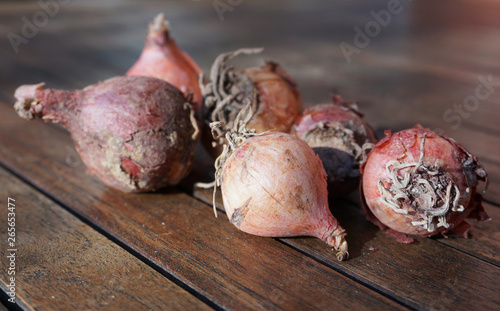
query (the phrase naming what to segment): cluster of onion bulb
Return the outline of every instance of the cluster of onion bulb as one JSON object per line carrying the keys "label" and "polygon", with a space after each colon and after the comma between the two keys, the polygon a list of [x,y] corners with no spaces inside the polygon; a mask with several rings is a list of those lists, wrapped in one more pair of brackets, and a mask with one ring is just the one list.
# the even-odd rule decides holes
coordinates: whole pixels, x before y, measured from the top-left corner
{"label": "cluster of onion bulb", "polygon": [[[273,84],[264,95],[249,75],[247,69],[237,73],[224,65],[227,59],[242,53],[252,53],[257,51],[245,49],[221,55],[212,66],[211,80],[204,90],[205,107],[212,109],[206,123],[212,122],[214,136],[224,148],[216,163],[216,184],[220,186],[225,210],[231,222],[241,230],[251,234],[276,237],[306,235],[319,237],[338,250],[337,259],[342,260],[348,256],[345,232],[331,214],[328,205],[328,193],[336,196],[348,193],[359,186],[360,177],[363,181],[360,193],[367,219],[375,223],[402,242],[413,241],[406,235],[429,236],[454,231],[465,235],[469,227],[464,218],[475,217],[481,220],[489,219],[481,205],[481,197],[476,191],[478,180],[486,180],[486,174],[478,160],[454,141],[419,127],[388,136],[378,143],[374,131],[364,120],[355,103],[343,101],[340,96],[333,96],[331,103],[308,107],[294,119],[289,134],[280,133],[290,123],[281,121],[278,132],[272,128],[262,129],[261,124],[271,124],[275,120],[283,120],[272,114],[286,107],[296,107],[294,98],[300,98],[295,84]],[[249,113],[244,122],[239,118],[246,99],[249,110],[268,113]],[[274,109],[272,98],[278,98],[280,94],[290,94],[291,89],[296,96],[283,97]],[[260,75],[266,76],[265,69],[269,64],[260,68]],[[291,120],[293,115],[287,115],[285,120]],[[287,74],[285,81],[293,81]],[[288,98],[288,105],[282,102]]]}
{"label": "cluster of onion bulb", "polygon": [[176,184],[189,173],[193,159],[193,151],[199,137],[198,124],[202,124],[204,145],[216,159],[215,185],[220,186],[225,210],[231,223],[244,232],[260,236],[281,237],[308,235],[318,237],[337,250],[338,261],[348,258],[346,233],[329,210],[328,196],[345,194],[357,187],[362,173],[361,197],[367,218],[404,242],[412,241],[406,235],[429,236],[454,230],[466,235],[468,228],[465,218],[474,217],[483,220],[488,218],[481,205],[481,196],[475,191],[479,180],[486,180],[486,173],[476,158],[454,141],[419,127],[388,135],[378,143],[373,129],[364,121],[355,103],[345,102],[338,96],[334,96],[331,103],[309,107],[302,112],[302,101],[295,81],[277,63],[269,61],[262,65],[237,71],[227,62],[238,55],[259,53],[263,49],[242,49],[220,55],[213,64],[206,84],[203,80],[201,68],[171,39],[169,24],[161,13],[150,25],[143,53],[124,77],[115,77],[77,91],[43,89],[44,84],[20,86],[15,94],[17,114],[28,120],[37,117],[60,123],[70,131],[80,156],[91,172],[108,185],[126,192],[153,191],[165,186]]}

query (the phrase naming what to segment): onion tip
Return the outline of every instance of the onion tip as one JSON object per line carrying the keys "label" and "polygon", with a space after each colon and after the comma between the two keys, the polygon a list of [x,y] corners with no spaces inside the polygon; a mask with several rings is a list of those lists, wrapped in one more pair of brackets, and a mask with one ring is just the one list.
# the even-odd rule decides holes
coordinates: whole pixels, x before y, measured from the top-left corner
{"label": "onion tip", "polygon": [[338,251],[336,255],[338,261],[342,261],[348,259],[349,257],[348,247],[347,242],[348,241],[344,240],[343,241],[338,249]]}
{"label": "onion tip", "polygon": [[149,31],[150,33],[159,32],[169,32],[170,30],[170,24],[163,13],[159,13],[154,19],[152,23],[149,24]]}

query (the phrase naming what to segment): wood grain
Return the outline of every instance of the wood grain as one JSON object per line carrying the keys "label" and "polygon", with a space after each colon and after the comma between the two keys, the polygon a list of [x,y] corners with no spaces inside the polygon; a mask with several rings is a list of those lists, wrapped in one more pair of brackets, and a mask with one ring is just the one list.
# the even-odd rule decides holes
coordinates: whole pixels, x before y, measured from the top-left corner
{"label": "wood grain", "polygon": [[[495,309],[499,304],[498,291],[500,287],[498,266],[494,266],[476,258],[467,256],[462,253],[446,247],[429,239],[418,239],[416,245],[401,245],[385,234],[378,231],[373,239],[364,241],[365,245],[361,248],[362,256],[349,261],[343,266],[350,274],[361,282],[382,290],[416,308],[438,310],[478,308]],[[312,253],[321,258],[321,251],[314,246],[315,242],[308,239],[300,239],[288,240],[290,245],[294,245],[306,253]]]}
{"label": "wood grain", "polygon": [[497,246],[500,245],[500,235],[498,231],[500,227],[500,208],[485,202],[484,207],[491,219],[490,221],[480,222],[472,220],[467,221],[471,224],[471,239],[457,239],[453,238],[447,239],[439,239],[439,241],[446,244],[466,252],[474,256],[478,256],[489,261],[495,265],[500,266],[500,248]]}
{"label": "wood grain", "polygon": [[[0,196],[4,203],[7,197],[15,199],[16,211],[16,240],[18,249],[16,261],[16,300],[19,306],[26,310],[111,309],[130,309],[139,310],[162,309],[186,309],[209,310],[208,306],[117,245],[82,222],[55,203],[4,170],[0,167],[0,182],[3,186],[0,190]],[[5,292],[9,277],[6,273],[8,261],[2,260],[0,265],[1,269],[1,287]],[[6,259],[6,244],[2,241],[1,257]],[[2,237],[7,237],[7,226],[1,226],[0,233]]]}
{"label": "wood grain", "polygon": [[[333,305],[342,310],[405,309],[404,304],[399,304],[302,254],[272,239],[251,236],[237,230],[224,217],[215,218],[210,207],[173,188],[158,193],[142,194],[124,194],[106,187],[97,179],[86,174],[84,164],[68,166],[64,163],[76,163],[71,154],[75,149],[67,133],[38,121],[25,121],[15,117],[5,104],[0,104],[1,113],[5,113],[6,121],[0,124],[0,142],[5,148],[0,149],[0,163],[7,166],[69,209],[113,238],[137,252],[142,258],[221,308],[244,309],[325,309]],[[333,259],[336,255],[329,247],[323,245]],[[16,133],[15,138],[7,134]],[[22,159],[16,154],[24,154]]]}

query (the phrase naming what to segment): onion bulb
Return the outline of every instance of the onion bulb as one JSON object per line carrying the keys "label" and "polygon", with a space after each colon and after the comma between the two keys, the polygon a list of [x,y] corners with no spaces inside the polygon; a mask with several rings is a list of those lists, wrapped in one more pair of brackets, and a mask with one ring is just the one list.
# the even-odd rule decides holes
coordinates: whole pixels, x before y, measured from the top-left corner
{"label": "onion bulb", "polygon": [[[252,118],[247,125],[247,129],[253,129],[258,133],[270,130],[282,132],[288,132],[294,120],[300,113],[302,104],[296,83],[284,70],[281,66],[268,60],[263,66],[247,68],[241,71],[235,71],[233,67],[228,67],[227,61],[237,55],[259,53],[263,49],[241,49],[218,56],[211,68],[209,83],[201,88],[204,99],[204,117],[206,128],[213,122],[223,122],[223,127],[214,129],[219,135],[216,141],[208,134],[203,140],[205,146],[212,155],[217,156],[222,152],[222,145],[226,143],[223,133],[231,129],[238,114],[248,102],[252,102],[254,113]],[[206,133],[211,133],[207,129]]]}
{"label": "onion bulb", "polygon": [[326,180],[326,176],[320,160],[306,143],[292,135],[278,132],[269,132],[258,134],[244,130],[227,135],[230,145],[216,161],[216,184],[221,186],[222,197],[225,210],[231,223],[244,232],[255,235],[269,237],[312,236],[320,238],[338,251],[337,255],[338,261],[348,258],[348,249],[345,237],[346,233],[329,210]]}
{"label": "onion bulb", "polygon": [[360,165],[366,160],[367,152],[377,140],[373,129],[364,121],[356,103],[350,102],[344,102],[340,96],[332,96],[332,103],[308,106],[297,119],[292,127],[291,132],[306,142],[319,156],[327,173],[329,194],[336,196],[344,195],[359,187]]}
{"label": "onion bulb", "polygon": [[76,146],[77,151],[91,174],[97,175],[105,184],[126,192],[141,192],[155,190],[168,185],[176,184],[190,171],[195,144],[198,140],[197,124],[192,107],[179,90],[165,81],[159,79],[146,77],[115,77],[77,91],[69,91],[50,89],[43,89],[44,83],[20,86],[15,93],[16,100],[15,109],[22,118],[28,119],[39,118],[61,124],[69,130]]}
{"label": "onion bulb", "polygon": [[430,130],[418,126],[392,134],[387,130],[385,138],[376,144],[362,167],[362,177],[361,194],[367,218],[382,228],[388,228],[390,234],[394,235],[400,242],[413,242],[405,235],[430,236],[453,231],[466,237],[470,225],[465,222],[466,217],[474,217],[480,220],[489,219],[481,204],[482,196],[475,191],[479,180],[486,180],[487,174],[477,159],[453,140],[438,135]]}
{"label": "onion bulb", "polygon": [[170,37],[170,26],[163,13],[160,13],[149,26],[149,29],[144,48],[139,58],[136,62],[126,73],[127,76],[146,76],[158,78],[166,81],[173,85],[182,91],[188,99],[192,95],[192,100],[195,105],[196,111],[201,111],[201,91],[199,85],[199,77],[202,72],[200,68],[190,56],[180,49],[174,40]]}

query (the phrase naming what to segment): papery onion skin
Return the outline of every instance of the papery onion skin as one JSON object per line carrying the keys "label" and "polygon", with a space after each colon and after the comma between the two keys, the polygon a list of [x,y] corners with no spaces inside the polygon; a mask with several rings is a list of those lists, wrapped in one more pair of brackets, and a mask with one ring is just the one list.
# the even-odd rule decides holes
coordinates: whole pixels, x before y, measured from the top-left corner
{"label": "papery onion skin", "polygon": [[321,239],[339,251],[337,258],[343,261],[347,256],[347,243],[345,239],[345,232],[331,213],[328,206],[328,198],[326,186],[326,177],[321,162],[309,146],[299,139],[289,134],[274,132],[270,132],[249,138],[235,149],[223,165],[221,177],[221,188],[224,207],[228,217],[235,226],[244,232],[260,236],[273,237],[306,236],[314,236]]}
{"label": "papery onion skin", "polygon": [[199,85],[199,77],[202,71],[193,59],[186,53],[179,48],[175,41],[170,35],[170,27],[163,14],[159,14],[150,25],[144,48],[139,58],[136,62],[126,73],[127,76],[147,76],[165,80],[179,89],[187,96],[191,93],[193,97],[194,108],[200,113],[201,109],[201,91]]}
{"label": "papery onion skin", "polygon": [[215,139],[210,135],[209,125],[213,122],[222,122],[226,125],[216,134],[221,134],[233,127],[233,123],[242,107],[252,101],[254,111],[252,119],[247,123],[246,127],[260,133],[270,130],[280,132],[288,132],[295,119],[300,113],[302,109],[302,102],[296,82],[285,71],[279,64],[268,60],[263,66],[247,68],[238,72],[226,64],[227,60],[243,53],[247,54],[258,53],[263,49],[241,49],[219,55],[212,66],[209,83],[203,89],[205,130],[203,140],[204,145],[210,154],[216,157],[222,152],[222,147],[226,142],[224,138]]}
{"label": "papery onion skin", "polygon": [[194,112],[180,91],[165,81],[148,77],[115,77],[87,87],[83,90],[71,91],[43,89],[44,84],[20,86],[15,93],[16,101],[15,108],[20,116],[26,119],[40,118],[61,124],[70,131],[80,157],[86,165],[89,173],[96,175],[107,185],[125,192],[138,192],[153,191],[168,185],[177,184],[191,169],[194,148],[198,138]]}
{"label": "papery onion skin", "polygon": [[[376,144],[362,167],[362,183],[360,187],[362,202],[367,214],[367,218],[382,228],[389,228],[400,242],[412,242],[412,239],[405,238],[404,234],[420,236],[432,236],[440,233],[444,234],[449,231],[454,231],[466,237],[470,225],[465,222],[466,217],[474,217],[481,221],[489,219],[481,204],[482,198],[475,190],[479,180],[486,180],[487,175],[477,158],[473,156],[466,150],[451,139],[440,136],[428,129],[418,126],[392,134],[390,131],[386,131],[386,137]],[[411,195],[408,199],[401,198],[394,200],[394,193],[388,193],[396,182],[390,177],[392,170],[399,176],[398,180],[403,184],[405,172],[409,174],[409,187]],[[441,184],[440,194],[435,190],[436,201],[428,200],[432,193],[426,190],[427,184],[422,178],[434,185]],[[394,164],[411,165],[411,163],[418,163],[422,160],[423,166],[412,172],[416,164],[396,171]],[[408,210],[407,215],[395,207],[391,202],[400,202],[395,206]],[[448,206],[445,200],[439,198],[441,194],[444,198],[449,197]],[[437,213],[440,206],[444,212]],[[436,202],[433,206],[430,202]],[[436,189],[440,187],[431,186]]]}
{"label": "papery onion skin", "polygon": [[328,177],[328,187],[330,195],[335,196],[346,195],[359,187],[360,165],[365,161],[367,150],[377,142],[376,134],[370,125],[364,120],[355,103],[351,102],[344,102],[340,96],[336,95],[332,97],[332,102],[327,104],[320,104],[307,107],[295,121],[290,132],[308,143],[319,156],[322,162]]}
{"label": "papery onion skin", "polygon": [[256,130],[257,134],[270,130],[278,132],[288,132],[294,121],[301,111],[302,107],[302,103],[299,91],[295,82],[285,71],[281,66],[274,62],[268,61],[264,66],[248,68],[242,71],[242,74],[247,75],[257,88],[259,101],[258,108],[251,120],[247,123],[247,128]]}

